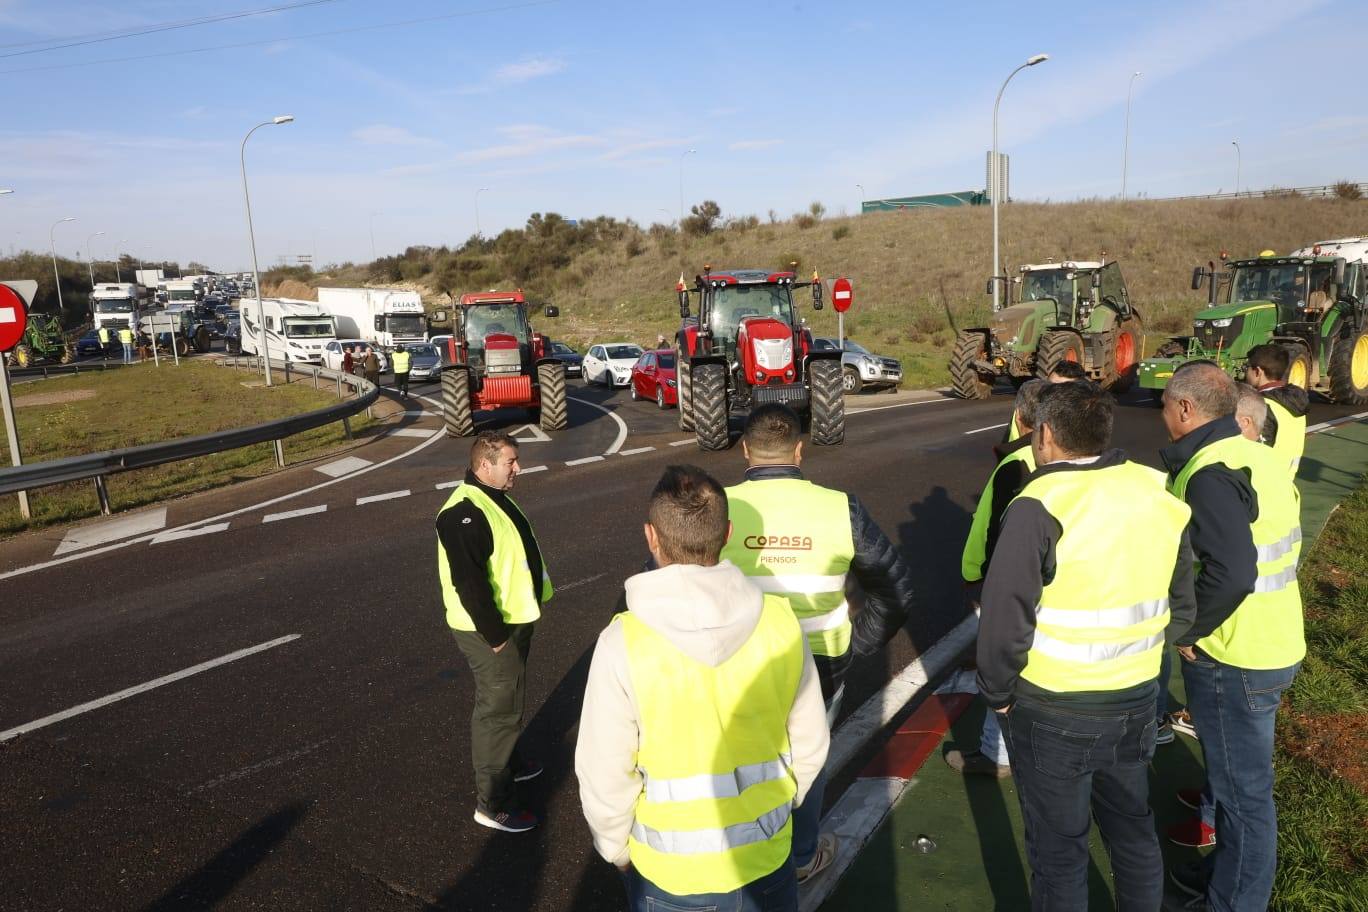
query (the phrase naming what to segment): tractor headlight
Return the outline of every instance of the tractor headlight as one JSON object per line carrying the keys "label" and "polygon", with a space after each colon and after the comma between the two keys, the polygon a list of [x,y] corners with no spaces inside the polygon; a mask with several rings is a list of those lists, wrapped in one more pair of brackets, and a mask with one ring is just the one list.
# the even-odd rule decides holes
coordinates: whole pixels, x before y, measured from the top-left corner
{"label": "tractor headlight", "polygon": [[1215,319],[1210,321],[1209,322],[1211,326],[1217,328],[1226,328],[1232,325],[1234,318],[1230,318]]}
{"label": "tractor headlight", "polygon": [[793,380],[795,376],[795,372],[791,367],[785,370],[784,375],[786,380]]}
{"label": "tractor headlight", "polygon": [[763,371],[757,370],[754,375],[754,379],[758,382],[764,381],[765,375]]}

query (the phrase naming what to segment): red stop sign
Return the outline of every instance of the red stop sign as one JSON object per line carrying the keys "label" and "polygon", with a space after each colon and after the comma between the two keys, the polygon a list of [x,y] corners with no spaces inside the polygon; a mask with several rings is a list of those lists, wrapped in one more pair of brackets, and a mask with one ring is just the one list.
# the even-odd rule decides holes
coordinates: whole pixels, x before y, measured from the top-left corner
{"label": "red stop sign", "polygon": [[846,312],[851,306],[853,299],[852,285],[849,279],[845,277],[840,277],[833,283],[832,304],[835,310],[842,313]]}
{"label": "red stop sign", "polygon": [[22,298],[12,289],[0,283],[0,352],[7,352],[19,342],[25,331],[27,320],[26,307]]}

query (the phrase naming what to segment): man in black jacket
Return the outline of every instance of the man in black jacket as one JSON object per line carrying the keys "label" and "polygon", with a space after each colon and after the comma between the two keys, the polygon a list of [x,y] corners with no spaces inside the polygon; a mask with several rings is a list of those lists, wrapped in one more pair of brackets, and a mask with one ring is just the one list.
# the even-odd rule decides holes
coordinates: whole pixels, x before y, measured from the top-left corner
{"label": "man in black jacket", "polygon": [[470,665],[475,680],[475,703],[471,727],[472,752],[477,794],[476,823],[505,832],[524,832],[538,825],[537,817],[517,804],[514,783],[537,777],[543,770],[520,757],[516,748],[525,705],[525,668],[541,605],[552,596],[552,587],[530,522],[508,494],[519,471],[517,441],[504,433],[482,432],[475,439],[464,483],[457,488],[437,516],[438,567],[447,622]]}

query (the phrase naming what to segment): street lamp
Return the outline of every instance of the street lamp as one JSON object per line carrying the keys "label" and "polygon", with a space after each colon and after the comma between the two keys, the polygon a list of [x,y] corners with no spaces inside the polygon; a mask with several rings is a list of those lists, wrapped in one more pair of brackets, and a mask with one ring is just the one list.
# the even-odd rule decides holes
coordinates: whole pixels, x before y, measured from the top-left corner
{"label": "street lamp", "polygon": [[486,192],[491,188],[478,188],[474,194],[474,207],[477,230],[476,234],[477,238],[482,238],[482,233],[479,214],[478,200],[480,192]]}
{"label": "street lamp", "polygon": [[683,172],[684,160],[688,154],[696,154],[696,149],[688,149],[682,153],[680,157],[679,176],[679,223],[682,230],[684,204],[683,187]]}
{"label": "street lamp", "polygon": [[1135,71],[1130,78],[1128,86],[1123,153],[1123,174],[1121,190],[1121,197],[1123,200],[1126,196],[1128,161],[1129,129],[1133,86],[1135,79],[1143,74],[1139,71]]}
{"label": "street lamp", "polygon": [[60,278],[57,265],[57,260],[55,252],[55,245],[54,232],[57,225],[68,222],[76,221],[75,217],[65,217],[54,223],[50,228],[50,248],[54,272],[54,277],[59,306],[58,312],[60,316],[63,309],[63,305],[60,286]]}
{"label": "street lamp", "polygon": [[992,185],[990,189],[992,200],[993,230],[993,308],[995,313],[999,308],[1000,293],[999,236],[999,217],[1000,163],[998,151],[998,114],[1001,98],[1008,84],[1015,75],[1023,69],[1049,60],[1049,54],[1037,54],[1029,58],[1010,73],[998,92],[993,111],[993,142],[990,177]]}
{"label": "street lamp", "polygon": [[120,239],[118,243],[119,250],[115,250],[115,255],[114,264],[116,268],[116,282],[122,283],[121,277],[120,260],[122,255],[121,251],[127,243],[127,239]]}
{"label": "street lamp", "polygon": [[93,266],[94,258],[92,248],[92,241],[94,237],[103,236],[107,233],[103,231],[98,231],[89,235],[87,239],[88,270],[92,291],[94,290],[95,282],[93,275]]}
{"label": "street lamp", "polygon": [[862,185],[858,183],[855,185],[860,192],[861,206],[861,212],[863,212],[864,201],[865,199],[865,190]]}
{"label": "street lamp", "polygon": [[240,151],[240,159],[247,219],[253,266],[253,275],[255,291],[258,303],[258,316],[262,342],[262,348],[265,383],[268,388],[272,385],[269,357],[269,345],[264,316],[264,301],[259,272],[247,178],[245,167],[245,145],[255,131],[265,126],[293,123],[294,117],[288,114],[274,117],[271,121],[263,122],[251,128],[243,139]]}
{"label": "street lamp", "polygon": [[1238,141],[1232,141],[1232,144],[1235,148],[1237,155],[1237,176],[1235,184],[1235,194],[1238,198],[1240,185],[1242,159],[1240,146]]}
{"label": "street lamp", "polygon": [[371,210],[368,214],[368,221],[370,238],[372,253],[372,262],[377,259],[373,222],[376,215],[380,213]]}

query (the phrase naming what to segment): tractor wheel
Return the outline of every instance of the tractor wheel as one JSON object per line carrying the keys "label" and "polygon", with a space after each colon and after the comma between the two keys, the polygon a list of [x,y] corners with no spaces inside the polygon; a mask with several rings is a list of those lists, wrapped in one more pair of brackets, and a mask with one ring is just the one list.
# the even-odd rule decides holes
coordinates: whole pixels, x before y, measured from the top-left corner
{"label": "tractor wheel", "polygon": [[965,399],[986,399],[991,395],[994,377],[990,374],[984,374],[975,369],[973,362],[986,359],[985,340],[983,334],[972,332],[960,332],[953,349],[950,364],[950,371],[953,387],[957,395]]}
{"label": "tractor wheel", "polygon": [[187,356],[190,350],[190,343],[182,336],[176,336],[174,342],[176,356],[177,355],[181,357]]}
{"label": "tractor wheel", "polygon": [[447,435],[451,437],[464,437],[473,436],[474,426],[469,386],[469,373],[465,368],[457,366],[443,372],[441,380],[443,399],[444,421]]}
{"label": "tractor wheel", "polygon": [[1084,357],[1082,340],[1075,332],[1052,330],[1046,332],[1041,340],[1036,354],[1037,376],[1042,379],[1046,379],[1054,365],[1062,361],[1071,361],[1083,363]]}
{"label": "tractor wheel", "polygon": [[568,423],[566,384],[564,364],[558,363],[552,364],[548,363],[537,366],[540,401],[540,411],[539,424],[542,429],[548,431],[557,431],[565,429]]}
{"label": "tractor wheel", "polygon": [[694,429],[691,371],[691,364],[682,354],[677,354],[677,402],[679,426],[681,431],[690,431]]}
{"label": "tractor wheel", "polygon": [[842,369],[842,378],[843,392],[852,395],[860,393],[863,388],[863,381],[858,372],[855,368],[846,366]]}
{"label": "tractor wheel", "polygon": [[1288,385],[1297,386],[1309,392],[1312,384],[1312,364],[1309,352],[1302,345],[1292,344],[1287,344],[1283,346],[1289,353],[1289,364],[1286,381]]}
{"label": "tractor wheel", "polygon": [[1332,351],[1329,368],[1330,398],[1336,403],[1360,406],[1368,404],[1368,328],[1337,341]]}
{"label": "tractor wheel", "polygon": [[13,350],[13,360],[16,367],[23,368],[30,366],[32,359],[32,355],[30,347],[25,343],[19,343]]}
{"label": "tractor wheel", "polygon": [[64,365],[70,363],[75,360],[75,349],[69,344],[63,343],[59,357],[59,363]]}
{"label": "tractor wheel", "polygon": [[701,364],[692,379],[691,399],[696,438],[700,449],[714,451],[725,450],[729,444],[726,369],[722,364]]}
{"label": "tractor wheel", "polygon": [[811,439],[814,445],[839,445],[843,443],[845,432],[845,404],[840,362],[833,360],[811,361],[809,372],[811,427]]}
{"label": "tractor wheel", "polygon": [[1141,336],[1144,328],[1137,318],[1122,322],[1114,331],[1115,338],[1112,349],[1114,379],[1109,389],[1118,395],[1127,392],[1132,386],[1136,378],[1141,351]]}
{"label": "tractor wheel", "polygon": [[1183,344],[1175,340],[1170,339],[1159,346],[1154,355],[1160,358],[1168,358],[1181,357],[1185,355],[1187,351],[1187,347]]}
{"label": "tractor wheel", "polygon": [[211,340],[207,329],[202,325],[197,328],[192,339],[192,343],[194,350],[198,353],[206,353],[210,351],[211,347]]}

